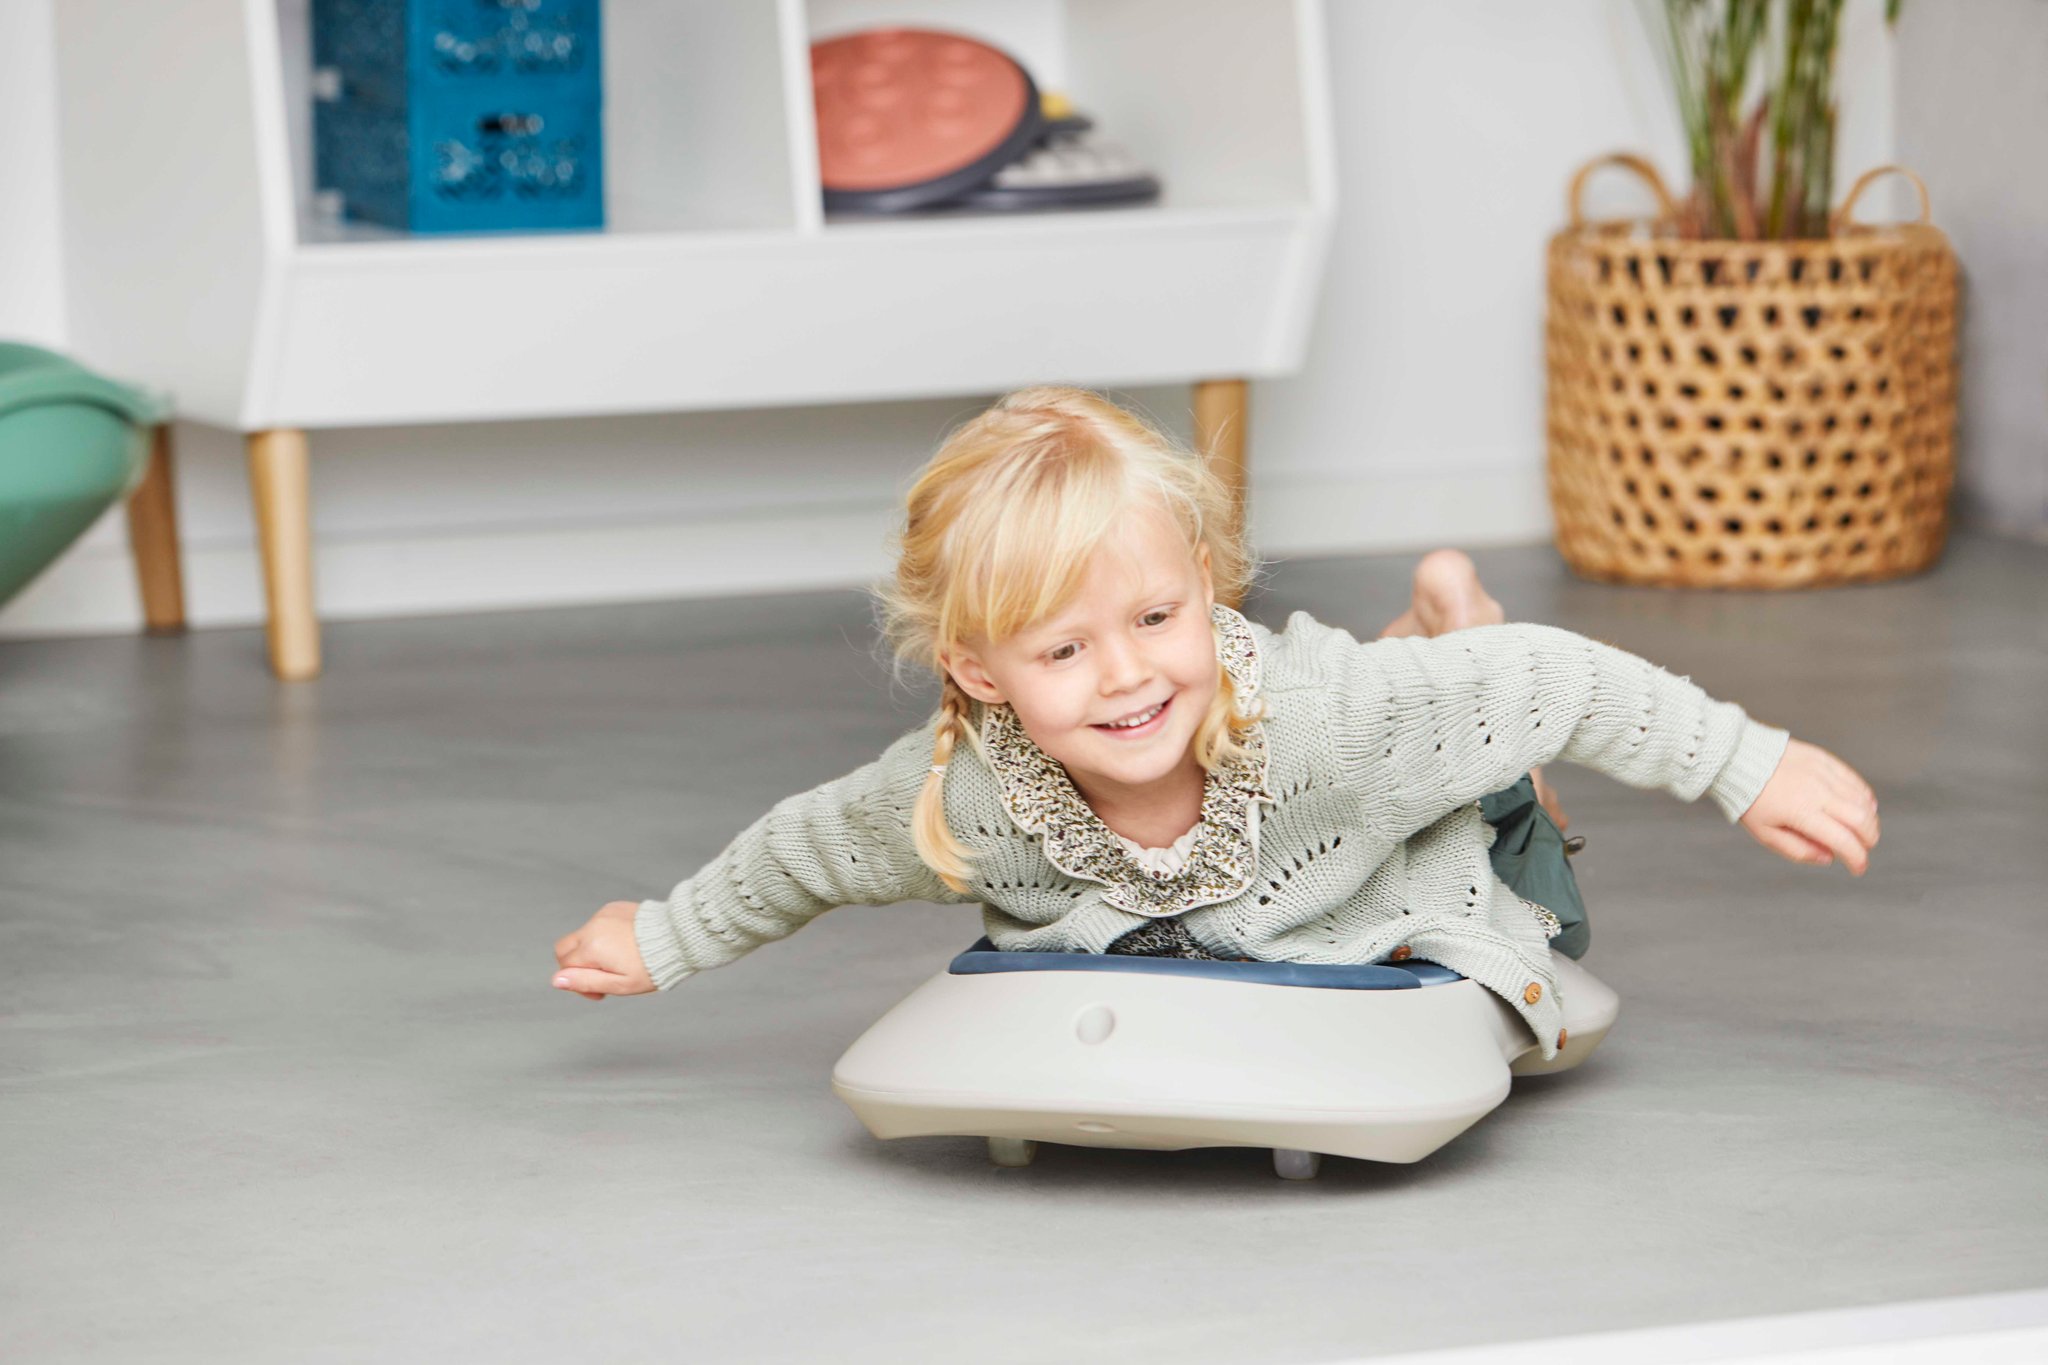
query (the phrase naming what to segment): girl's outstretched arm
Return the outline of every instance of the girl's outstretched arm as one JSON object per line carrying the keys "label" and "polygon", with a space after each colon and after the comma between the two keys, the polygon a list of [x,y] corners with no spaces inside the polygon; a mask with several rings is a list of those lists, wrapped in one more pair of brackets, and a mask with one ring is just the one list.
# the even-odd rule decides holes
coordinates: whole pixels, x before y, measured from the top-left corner
{"label": "girl's outstretched arm", "polygon": [[[786,798],[741,833],[707,865],[675,886],[666,898],[645,900],[631,910],[630,923],[642,970],[653,989],[665,990],[695,972],[727,964],[765,943],[790,935],[827,909],[846,904],[885,904],[917,900],[959,904],[969,899],[950,890],[916,854],[910,833],[910,813],[930,767],[932,731],[927,726],[899,738],[878,760],[814,789]],[[631,903],[615,903],[601,911],[581,933],[617,938],[599,922]]]}
{"label": "girl's outstretched arm", "polygon": [[1333,737],[1340,761],[1367,796],[1369,815],[1395,839],[1402,839],[1460,806],[1506,786],[1536,764],[1562,759],[1589,766],[1631,786],[1666,790],[1686,801],[1709,795],[1732,823],[1749,810],[1776,771],[1789,739],[1785,731],[1755,722],[1736,704],[1716,701],[1694,684],[1632,654],[1555,627],[1519,624],[1471,628],[1431,639],[1386,639],[1362,646],[1346,637],[1331,662],[1330,679],[1336,690]]}

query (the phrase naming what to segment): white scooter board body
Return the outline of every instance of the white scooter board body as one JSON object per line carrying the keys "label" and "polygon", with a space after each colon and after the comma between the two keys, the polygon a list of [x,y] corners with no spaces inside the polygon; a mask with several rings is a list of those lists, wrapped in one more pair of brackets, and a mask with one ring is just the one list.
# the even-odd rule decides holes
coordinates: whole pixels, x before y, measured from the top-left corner
{"label": "white scooter board body", "polygon": [[[960,1135],[1089,1146],[1166,1150],[1245,1145],[1407,1164],[1430,1154],[1503,1102],[1513,1075],[1566,1070],[1590,1055],[1618,1016],[1618,997],[1570,957],[1555,957],[1555,984],[1568,1035],[1566,1048],[1547,1063],[1519,1015],[1484,986],[1429,963],[1401,964],[1419,979],[1412,989],[1340,989],[1129,969],[959,971],[974,949],[897,1004],[851,1046],[834,1068],[833,1089],[876,1137]],[[1118,964],[1162,959],[1108,959]]]}

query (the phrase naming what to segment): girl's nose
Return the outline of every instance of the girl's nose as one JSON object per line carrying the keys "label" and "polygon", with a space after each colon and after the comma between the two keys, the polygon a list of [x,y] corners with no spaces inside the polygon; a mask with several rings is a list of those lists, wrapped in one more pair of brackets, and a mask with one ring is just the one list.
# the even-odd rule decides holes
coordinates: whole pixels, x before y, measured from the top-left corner
{"label": "girl's nose", "polygon": [[1153,670],[1146,654],[1132,641],[1115,641],[1104,646],[1101,679],[1102,692],[1112,695],[1133,690],[1151,679]]}

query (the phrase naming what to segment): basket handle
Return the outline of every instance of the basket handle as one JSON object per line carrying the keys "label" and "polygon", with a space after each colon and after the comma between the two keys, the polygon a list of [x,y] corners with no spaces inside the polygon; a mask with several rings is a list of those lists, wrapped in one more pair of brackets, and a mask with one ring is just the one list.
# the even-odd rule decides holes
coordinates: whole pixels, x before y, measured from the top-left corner
{"label": "basket handle", "polygon": [[1857,226],[1853,218],[1853,210],[1864,190],[1878,179],[1891,174],[1902,175],[1912,184],[1917,193],[1920,206],[1918,225],[1929,225],[1931,221],[1931,204],[1928,191],[1923,181],[1911,170],[1901,165],[1892,164],[1875,168],[1866,172],[1855,181],[1840,206],[1831,217],[1829,225],[1830,235],[1839,235],[1846,227]]}
{"label": "basket handle", "polygon": [[1585,164],[1573,177],[1568,192],[1568,205],[1571,228],[1584,227],[1581,200],[1585,185],[1595,171],[1611,166],[1628,169],[1648,184],[1658,200],[1660,219],[1670,219],[1677,215],[1677,206],[1654,165],[1642,157],[1631,153],[1617,152],[1600,156]]}

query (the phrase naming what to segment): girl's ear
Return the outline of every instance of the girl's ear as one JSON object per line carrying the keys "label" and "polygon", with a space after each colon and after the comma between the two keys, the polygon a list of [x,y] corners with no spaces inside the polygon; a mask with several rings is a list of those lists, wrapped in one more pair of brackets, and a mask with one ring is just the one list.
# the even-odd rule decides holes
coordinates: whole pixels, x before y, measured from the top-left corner
{"label": "girl's ear", "polygon": [[999,704],[1006,700],[979,660],[967,650],[941,651],[941,663],[958,686],[970,697],[986,704]]}
{"label": "girl's ear", "polygon": [[1215,597],[1211,564],[1211,553],[1208,545],[1204,543],[1198,546],[1197,557],[1206,606],[1213,609],[1215,602]]}

